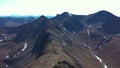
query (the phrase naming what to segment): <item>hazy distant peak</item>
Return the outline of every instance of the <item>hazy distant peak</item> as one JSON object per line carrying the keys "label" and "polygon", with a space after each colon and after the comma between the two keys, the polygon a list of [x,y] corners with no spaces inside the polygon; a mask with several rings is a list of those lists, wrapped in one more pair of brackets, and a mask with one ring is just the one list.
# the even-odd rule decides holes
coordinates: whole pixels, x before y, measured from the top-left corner
{"label": "hazy distant peak", "polygon": [[47,20],[48,18],[43,15],[42,15],[37,19],[40,20]]}
{"label": "hazy distant peak", "polygon": [[48,18],[43,15],[41,15],[40,18]]}

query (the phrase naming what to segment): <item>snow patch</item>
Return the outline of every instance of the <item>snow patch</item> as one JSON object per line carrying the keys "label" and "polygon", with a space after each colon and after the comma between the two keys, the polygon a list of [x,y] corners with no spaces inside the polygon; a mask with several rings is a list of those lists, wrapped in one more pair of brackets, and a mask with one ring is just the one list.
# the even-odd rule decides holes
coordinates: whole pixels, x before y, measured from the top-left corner
{"label": "snow patch", "polygon": [[69,47],[66,45],[67,44],[63,42],[63,44],[65,47]]}
{"label": "snow patch", "polygon": [[104,39],[107,39],[107,37],[103,34]]}
{"label": "snow patch", "polygon": [[90,32],[88,27],[87,29],[87,33],[89,37],[90,36]]}
{"label": "snow patch", "polygon": [[74,15],[70,13],[69,14],[70,17]]}
{"label": "snow patch", "polygon": [[8,54],[5,58],[6,58],[6,59],[10,57]]}
{"label": "snow patch", "polygon": [[7,35],[3,33],[2,35],[5,36]]}
{"label": "snow patch", "polygon": [[107,39],[108,38],[104,35],[106,34],[101,33],[101,35],[105,38],[103,39]]}
{"label": "snow patch", "polygon": [[102,59],[95,55],[95,56],[100,62],[101,63],[102,63]]}
{"label": "snow patch", "polygon": [[107,65],[104,64],[104,68],[108,68]]}
{"label": "snow patch", "polygon": [[[92,52],[92,54],[96,57],[97,61],[98,59],[99,61],[104,67],[105,68],[109,68],[107,66],[101,58],[100,58]],[[83,46],[88,48],[88,49],[92,50],[93,49],[89,46],[86,45],[88,44],[86,44],[83,42],[82,41]]]}
{"label": "snow patch", "polygon": [[3,39],[0,39],[0,42],[3,42]]}
{"label": "snow patch", "polygon": [[83,41],[82,43],[84,47],[88,47]]}
{"label": "snow patch", "polygon": [[7,63],[5,66],[6,67],[8,67]]}
{"label": "snow patch", "polygon": [[106,64],[102,61],[102,59],[98,57],[98,56],[94,54],[94,56],[98,59],[100,63],[104,65],[104,68],[108,68]]}
{"label": "snow patch", "polygon": [[20,51],[24,51],[28,46],[26,42],[24,45],[24,48]]}
{"label": "snow patch", "polygon": [[4,39],[6,40],[7,38],[5,35]]}
{"label": "snow patch", "polygon": [[88,49],[92,50],[93,49],[89,46],[86,45],[88,44],[86,44],[83,42],[82,41],[83,46],[88,48]]}
{"label": "snow patch", "polygon": [[65,27],[62,28],[66,31],[67,31]]}
{"label": "snow patch", "polygon": [[17,34],[12,34],[13,36]]}
{"label": "snow patch", "polygon": [[66,45],[64,42],[63,45]]}

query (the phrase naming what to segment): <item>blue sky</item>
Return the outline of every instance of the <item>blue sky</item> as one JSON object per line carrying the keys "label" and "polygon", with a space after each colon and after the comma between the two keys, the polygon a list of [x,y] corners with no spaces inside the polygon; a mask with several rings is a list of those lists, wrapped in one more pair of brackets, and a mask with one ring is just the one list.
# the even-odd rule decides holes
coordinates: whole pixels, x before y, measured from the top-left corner
{"label": "blue sky", "polygon": [[120,0],[0,0],[0,15],[55,15],[59,13],[63,13],[61,12],[67,11],[74,14],[80,14],[85,15],[89,14],[94,13],[101,10],[106,10],[113,13],[114,14],[118,16],[120,16]]}

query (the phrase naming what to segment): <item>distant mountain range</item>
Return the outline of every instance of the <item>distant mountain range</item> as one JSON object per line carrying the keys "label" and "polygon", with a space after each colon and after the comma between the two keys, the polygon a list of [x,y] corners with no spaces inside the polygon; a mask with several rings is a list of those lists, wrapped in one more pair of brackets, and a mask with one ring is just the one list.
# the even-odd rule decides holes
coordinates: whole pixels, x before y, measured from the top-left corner
{"label": "distant mountain range", "polygon": [[[26,24],[24,21],[24,19],[20,19],[20,20],[16,18],[13,20],[18,23],[25,23],[16,27],[0,27],[0,68],[120,68],[120,64],[119,60],[120,60],[119,56],[120,50],[120,18],[109,12],[104,10],[92,14],[88,15],[77,15],[66,12],[59,14],[54,17],[48,18],[44,16],[41,16],[37,19],[33,17],[27,18],[25,19],[29,19]],[[14,19],[12,18],[9,18],[5,20],[10,21]],[[3,21],[3,20],[0,20],[0,22]],[[29,22],[31,22],[32,23],[27,23]]]}
{"label": "distant mountain range", "polygon": [[[8,27],[15,27],[28,23],[30,23],[39,17],[40,16],[1,16],[0,19],[0,27],[5,27],[3,26]],[[50,18],[54,16],[52,16],[47,16],[47,18]]]}
{"label": "distant mountain range", "polygon": [[11,17],[13,16],[9,17],[10,16],[6,17],[0,17],[0,26],[3,27],[5,26],[12,27],[18,26],[26,23],[29,23],[36,19],[38,17],[31,17],[33,16],[29,17],[24,16],[22,17]]}

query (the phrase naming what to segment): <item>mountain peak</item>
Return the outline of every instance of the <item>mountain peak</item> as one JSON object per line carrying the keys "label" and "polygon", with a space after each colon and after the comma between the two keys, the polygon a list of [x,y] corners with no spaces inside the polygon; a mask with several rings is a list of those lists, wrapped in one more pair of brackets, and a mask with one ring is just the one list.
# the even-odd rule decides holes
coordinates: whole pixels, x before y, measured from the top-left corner
{"label": "mountain peak", "polygon": [[43,15],[42,15],[37,19],[44,20],[48,18]]}
{"label": "mountain peak", "polygon": [[[93,14],[84,16],[78,15],[74,15],[67,12],[65,12],[51,19],[49,19],[42,15],[36,20],[30,23],[25,24],[21,26],[12,28],[0,28],[0,56],[0,68],[34,68],[38,67],[43,68],[110,68],[108,67],[115,68],[120,68],[120,63],[119,61],[120,59],[118,55],[120,52],[120,45],[119,41],[120,37],[120,19],[108,11],[103,10]],[[115,57],[115,60],[112,58]],[[81,61],[76,61],[79,60]]]}
{"label": "mountain peak", "polygon": [[111,12],[104,10],[102,10],[97,12],[109,13]]}
{"label": "mountain peak", "polygon": [[36,20],[34,21],[40,23],[41,22],[48,21],[48,18],[43,15],[42,15]]}
{"label": "mountain peak", "polygon": [[60,15],[65,16],[69,16],[69,13],[68,12],[64,12]]}
{"label": "mountain peak", "polygon": [[67,12],[64,12],[60,14],[56,14],[58,15],[51,19],[53,19],[62,20],[71,16],[73,15]]}
{"label": "mountain peak", "polygon": [[94,14],[98,16],[100,15],[101,16],[116,16],[112,14],[112,13],[105,10],[102,10],[97,12]]}

